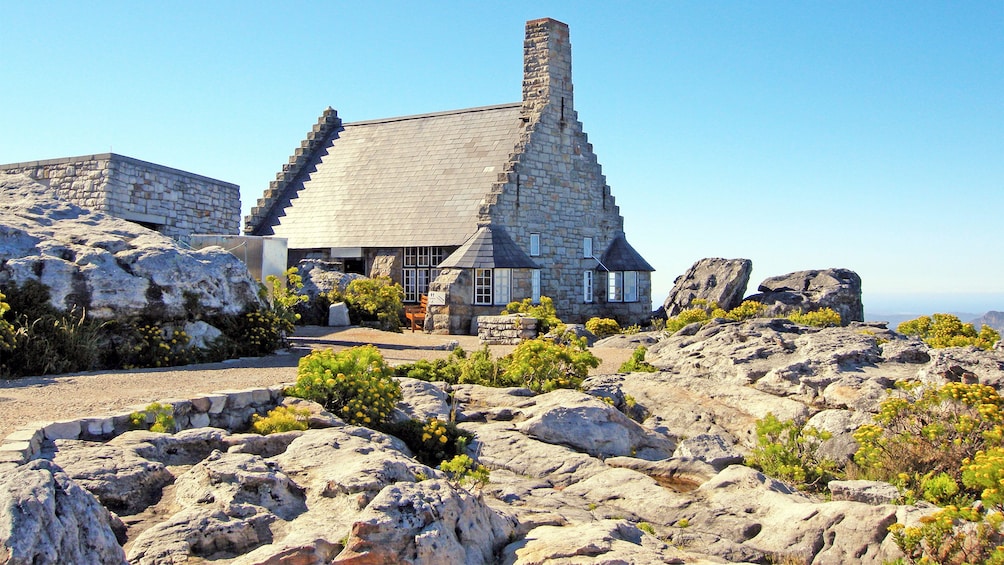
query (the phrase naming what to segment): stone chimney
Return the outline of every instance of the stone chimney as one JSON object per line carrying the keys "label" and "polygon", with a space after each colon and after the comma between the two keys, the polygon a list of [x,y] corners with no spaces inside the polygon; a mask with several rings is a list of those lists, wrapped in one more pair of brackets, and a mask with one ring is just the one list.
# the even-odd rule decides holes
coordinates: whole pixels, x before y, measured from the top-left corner
{"label": "stone chimney", "polygon": [[532,119],[540,117],[547,107],[552,112],[562,125],[572,118],[573,105],[571,71],[571,49],[567,24],[548,18],[527,21],[524,45],[523,116]]}

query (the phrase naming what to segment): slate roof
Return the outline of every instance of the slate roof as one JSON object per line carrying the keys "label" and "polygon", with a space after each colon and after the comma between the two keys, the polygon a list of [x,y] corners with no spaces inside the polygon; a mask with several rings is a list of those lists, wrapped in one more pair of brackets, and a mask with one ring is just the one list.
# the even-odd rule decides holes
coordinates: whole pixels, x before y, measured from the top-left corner
{"label": "slate roof", "polygon": [[459,248],[440,263],[439,268],[524,268],[535,269],[540,268],[511,238],[505,230],[499,226],[486,225],[479,227],[476,233]]}
{"label": "slate roof", "polygon": [[602,266],[598,266],[596,270],[621,271],[647,271],[651,272],[656,270],[627,242],[625,237],[622,235],[614,239],[600,259]]}
{"label": "slate roof", "polygon": [[302,181],[291,183],[266,222],[275,236],[288,238],[289,248],[440,246],[461,245],[476,232],[479,206],[515,150],[523,126],[519,103],[345,124],[318,147]]}

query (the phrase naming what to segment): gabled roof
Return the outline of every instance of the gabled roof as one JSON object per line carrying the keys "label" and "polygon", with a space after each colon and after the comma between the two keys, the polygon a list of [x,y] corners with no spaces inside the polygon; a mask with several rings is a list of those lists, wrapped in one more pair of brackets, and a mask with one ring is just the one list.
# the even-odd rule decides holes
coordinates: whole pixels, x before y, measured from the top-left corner
{"label": "gabled roof", "polygon": [[499,226],[482,225],[472,237],[453,253],[440,263],[439,268],[477,268],[481,269],[496,268],[524,268],[535,269],[540,268],[511,238],[505,230]]}
{"label": "gabled roof", "polygon": [[333,130],[317,148],[301,179],[290,183],[256,233],[288,238],[290,248],[437,246],[460,245],[477,230],[479,206],[505,168],[518,143],[522,125],[519,103],[347,124]]}
{"label": "gabled roof", "polygon": [[627,242],[625,237],[622,235],[614,239],[614,240],[603,254],[600,260],[601,265],[597,267],[597,270],[617,271],[647,271],[651,272],[656,270]]}

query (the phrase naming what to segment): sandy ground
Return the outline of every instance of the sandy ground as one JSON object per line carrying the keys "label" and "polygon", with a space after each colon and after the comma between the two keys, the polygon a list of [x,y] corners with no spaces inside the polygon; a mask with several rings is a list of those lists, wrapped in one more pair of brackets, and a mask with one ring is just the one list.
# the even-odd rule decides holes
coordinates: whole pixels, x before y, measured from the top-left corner
{"label": "sandy ground", "polygon": [[[339,329],[309,326],[300,328],[292,339],[293,347],[287,352],[271,356],[165,369],[80,373],[68,375],[55,375],[0,381],[0,439],[23,425],[38,421],[53,421],[89,416],[99,416],[117,413],[155,401],[179,398],[222,390],[244,389],[293,382],[295,378],[298,359],[313,349],[328,348],[338,350],[362,344],[373,344],[379,348],[391,366],[418,360],[442,358],[449,354],[446,345],[455,340],[469,353],[480,347],[475,336],[448,336],[406,332],[399,334],[358,327]],[[631,350],[595,348],[592,352],[603,361],[591,374],[613,373],[631,355]],[[501,356],[511,351],[514,346],[491,346],[494,356]]]}

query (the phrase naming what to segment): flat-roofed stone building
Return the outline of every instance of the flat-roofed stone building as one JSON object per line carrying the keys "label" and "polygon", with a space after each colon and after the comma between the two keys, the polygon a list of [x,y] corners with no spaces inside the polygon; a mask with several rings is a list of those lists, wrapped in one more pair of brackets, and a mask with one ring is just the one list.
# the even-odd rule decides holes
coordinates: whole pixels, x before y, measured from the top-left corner
{"label": "flat-roofed stone building", "polygon": [[304,257],[340,261],[347,271],[389,277],[403,285],[406,302],[416,303],[424,293],[430,298],[425,330],[466,334],[476,316],[497,314],[509,301],[550,296],[565,322],[581,322],[593,316],[612,317],[623,323],[636,323],[651,313],[651,266],[627,243],[623,219],[574,108],[571,75],[571,50],[567,25],[550,18],[526,22],[522,102],[347,124],[329,107],[246,219],[245,234],[288,238],[291,264]]}
{"label": "flat-roofed stone building", "polygon": [[0,172],[24,174],[48,187],[59,197],[83,207],[137,223],[175,239],[187,242],[189,236],[198,233],[235,235],[239,233],[241,209],[238,185],[112,153],[101,154],[0,165]]}

